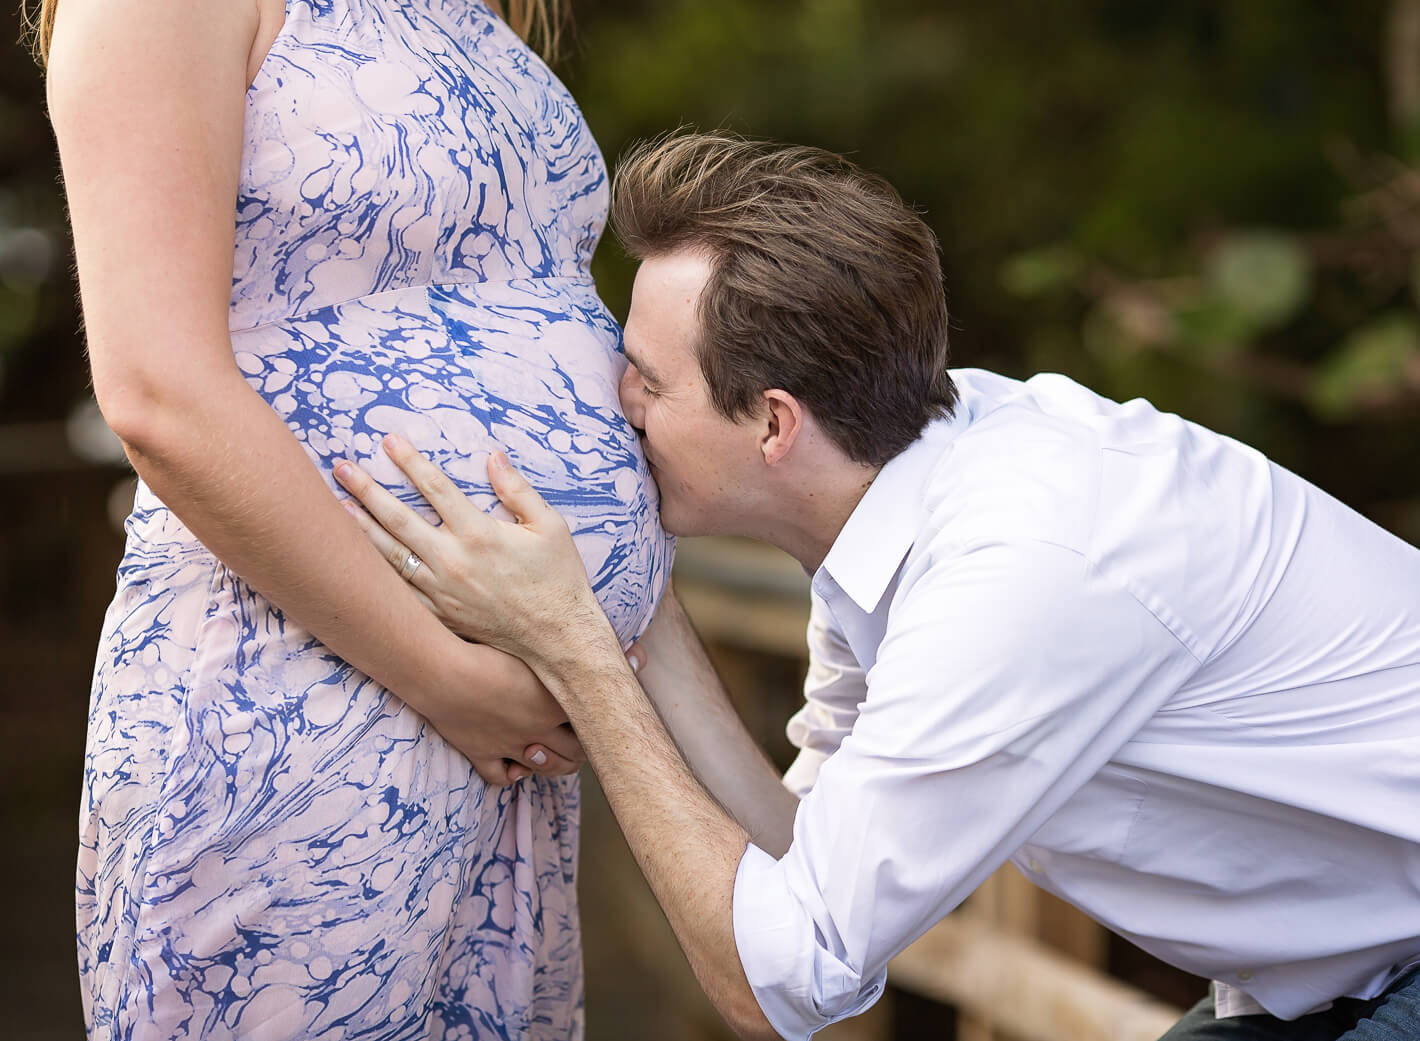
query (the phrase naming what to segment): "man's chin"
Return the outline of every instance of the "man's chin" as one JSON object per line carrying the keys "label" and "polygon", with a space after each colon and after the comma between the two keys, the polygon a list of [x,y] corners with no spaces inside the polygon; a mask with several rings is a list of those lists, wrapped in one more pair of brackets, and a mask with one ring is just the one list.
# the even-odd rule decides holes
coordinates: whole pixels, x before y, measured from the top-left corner
{"label": "man's chin", "polygon": [[668,508],[663,496],[660,503],[660,521],[662,528],[666,533],[676,537],[692,537],[704,533],[698,530],[694,523],[689,523],[679,510],[673,504]]}
{"label": "man's chin", "polygon": [[[707,529],[706,515],[693,508],[686,508],[684,503],[668,500],[661,483],[657,480],[659,518],[663,531],[675,537],[696,537],[717,533]],[[656,470],[653,463],[650,468],[654,479],[656,476]]]}
{"label": "man's chin", "polygon": [[663,508],[660,515],[662,529],[668,534],[677,537],[692,537],[694,532],[683,527],[672,514],[667,513]]}

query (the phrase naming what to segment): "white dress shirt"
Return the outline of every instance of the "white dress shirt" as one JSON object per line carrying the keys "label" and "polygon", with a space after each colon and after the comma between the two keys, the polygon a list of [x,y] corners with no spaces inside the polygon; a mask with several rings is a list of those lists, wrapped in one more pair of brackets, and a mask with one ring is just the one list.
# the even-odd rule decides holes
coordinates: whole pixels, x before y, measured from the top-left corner
{"label": "white dress shirt", "polygon": [[1008,858],[1035,881],[1164,961],[1223,983],[1230,1001],[1292,1019],[1342,996],[1371,997],[1420,958],[1420,552],[1244,445],[1137,401],[1117,405],[1056,374],[1021,381],[964,369],[958,410],[881,470],[814,577],[807,702],[788,727],[801,752],[784,781],[802,796],[791,848],[779,862],[751,844],[740,861],[732,904],[736,941],[750,984],[773,1027],[792,1040],[863,1009],[880,993],[888,960],[958,904]]}

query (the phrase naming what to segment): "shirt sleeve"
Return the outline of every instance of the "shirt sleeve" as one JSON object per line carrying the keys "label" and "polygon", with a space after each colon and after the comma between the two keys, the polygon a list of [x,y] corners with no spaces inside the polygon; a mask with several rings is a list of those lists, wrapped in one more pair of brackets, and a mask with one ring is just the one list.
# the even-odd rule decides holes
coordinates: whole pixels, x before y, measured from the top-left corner
{"label": "shirt sleeve", "polygon": [[812,596],[807,635],[809,662],[804,688],[805,704],[789,721],[786,728],[788,740],[801,751],[784,776],[784,785],[801,799],[815,783],[819,769],[851,731],[867,691],[866,677],[822,597],[815,591]]}
{"label": "shirt sleeve", "polygon": [[1161,622],[1125,590],[1101,575],[1076,551],[1047,543],[1018,540],[961,548],[933,546],[919,556],[926,562],[904,573],[853,730],[822,765],[796,816],[793,845],[778,862],[751,845],[740,861],[732,904],[736,942],[749,982],[770,1023],[786,1038],[798,1039],[861,1010],[879,994],[888,961],[956,906],[1090,779],[1196,669],[1198,663]]}

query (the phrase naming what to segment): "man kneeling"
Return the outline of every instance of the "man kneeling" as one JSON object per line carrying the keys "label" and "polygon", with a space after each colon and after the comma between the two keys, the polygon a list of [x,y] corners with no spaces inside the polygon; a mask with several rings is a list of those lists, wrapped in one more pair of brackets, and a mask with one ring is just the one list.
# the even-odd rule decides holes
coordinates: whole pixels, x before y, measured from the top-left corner
{"label": "man kneeling", "polygon": [[[1169,1037],[1420,1038],[1420,553],[1248,447],[1138,401],[1117,405],[1056,374],[1020,382],[979,370],[947,370],[947,311],[932,233],[883,181],[828,153],[706,134],[656,141],[624,161],[617,178],[612,220],[640,265],[625,337],[629,365],[620,392],[661,491],[664,526],[677,534],[735,533],[768,541],[794,555],[814,578],[806,704],[788,726],[800,756],[781,780],[738,722],[678,604],[667,599],[633,657],[647,663],[634,676],[598,606],[564,524],[500,455],[489,475],[517,525],[491,519],[441,484],[436,470],[396,439],[387,448],[445,518],[433,529],[352,468],[344,483],[424,564],[414,581],[452,628],[523,658],[567,711],[638,859],[708,994],[742,1035],[798,1038],[866,1008],[881,992],[887,963],[1006,861],[1158,958],[1217,983]],[[393,537],[366,523],[387,551]]]}

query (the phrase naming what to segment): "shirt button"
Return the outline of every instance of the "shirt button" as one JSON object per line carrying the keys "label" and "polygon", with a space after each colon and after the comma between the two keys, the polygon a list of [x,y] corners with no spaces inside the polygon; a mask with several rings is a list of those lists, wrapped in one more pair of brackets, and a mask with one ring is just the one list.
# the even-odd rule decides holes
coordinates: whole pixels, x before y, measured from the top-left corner
{"label": "shirt button", "polygon": [[1253,972],[1245,969],[1238,972],[1237,977],[1240,982],[1249,982],[1253,977]]}
{"label": "shirt button", "polygon": [[1033,872],[1038,873],[1042,871],[1042,864],[1035,858],[1033,857],[1029,859],[1028,864],[1029,869]]}

